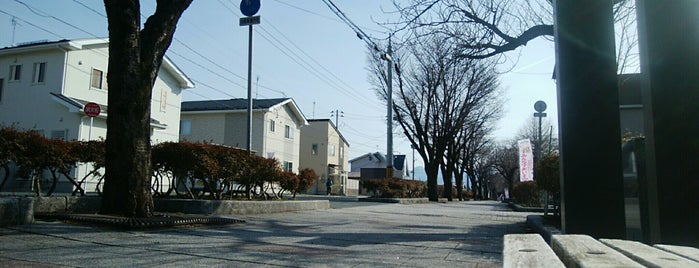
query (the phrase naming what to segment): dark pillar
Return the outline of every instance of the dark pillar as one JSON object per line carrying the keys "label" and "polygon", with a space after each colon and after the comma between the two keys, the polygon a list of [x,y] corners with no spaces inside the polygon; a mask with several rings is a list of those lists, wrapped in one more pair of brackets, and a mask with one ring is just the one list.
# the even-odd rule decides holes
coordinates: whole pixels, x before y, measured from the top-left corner
{"label": "dark pillar", "polygon": [[646,173],[648,180],[648,211],[641,212],[649,215],[650,238],[652,243],[667,243],[680,245],[699,246],[699,1],[691,0],[655,1],[637,0],[639,35],[639,49],[641,53],[642,91],[646,138]]}
{"label": "dark pillar", "polygon": [[556,64],[561,152],[561,181],[562,193],[561,208],[563,232],[570,234],[586,234],[599,238],[623,238],[625,234],[625,227],[622,170],[621,165],[621,143],[619,109],[619,100],[616,70],[612,0],[557,0],[554,5],[555,13]]}

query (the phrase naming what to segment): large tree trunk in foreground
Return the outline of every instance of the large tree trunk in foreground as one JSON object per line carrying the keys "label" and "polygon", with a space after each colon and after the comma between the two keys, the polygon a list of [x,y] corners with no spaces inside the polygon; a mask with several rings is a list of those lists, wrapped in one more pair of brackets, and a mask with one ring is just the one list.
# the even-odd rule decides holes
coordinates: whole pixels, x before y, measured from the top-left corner
{"label": "large tree trunk in foreground", "polygon": [[149,18],[141,31],[140,8],[139,1],[113,0],[104,0],[108,20],[109,40],[109,63],[107,80],[109,85],[106,149],[106,166],[104,192],[102,202],[101,213],[138,217],[147,217],[153,214],[153,202],[150,190],[151,167],[150,154],[150,108],[152,88],[164,55],[172,40],[176,24],[182,13],[190,4],[192,0],[158,0],[155,13]]}

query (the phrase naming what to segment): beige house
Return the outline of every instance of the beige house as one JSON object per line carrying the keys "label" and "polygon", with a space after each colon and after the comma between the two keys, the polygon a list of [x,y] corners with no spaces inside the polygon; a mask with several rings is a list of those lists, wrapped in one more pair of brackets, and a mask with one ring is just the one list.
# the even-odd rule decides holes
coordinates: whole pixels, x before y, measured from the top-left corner
{"label": "beige house", "polygon": [[[18,46],[0,49],[0,124],[7,126],[13,125],[21,129],[35,131],[49,138],[58,138],[68,140],[94,140],[106,138],[106,118],[110,115],[107,105],[108,87],[106,78],[108,63],[108,39],[91,39],[65,40],[51,42],[47,41],[23,44]],[[171,61],[165,56],[152,90],[151,113],[151,143],[179,140],[180,107],[182,90],[192,88],[195,84]],[[82,110],[87,102],[98,103],[102,112],[91,120]],[[23,190],[28,182],[19,178],[5,189]],[[66,181],[58,185],[58,192],[72,191],[72,185]],[[76,177],[83,177],[86,171],[86,166],[74,170]],[[89,191],[94,189],[96,181],[91,181],[83,188]]]}
{"label": "beige house", "polygon": [[301,134],[301,150],[300,167],[313,169],[318,176],[318,179],[313,187],[309,189],[308,193],[317,194],[327,194],[326,185],[327,180],[332,180],[333,184],[331,193],[341,195],[357,195],[359,185],[358,180],[348,178],[349,165],[347,159],[349,144],[336,127],[329,119],[313,119],[308,121],[310,125],[302,129]]}
{"label": "beige house", "polygon": [[[290,98],[279,98],[277,99],[253,99],[252,141],[251,148],[258,156],[278,159],[284,170],[298,173],[299,161],[300,135],[302,127],[309,124],[294,101]],[[181,104],[180,140],[194,142],[201,141],[241,148],[245,148],[247,144],[247,99],[229,99],[223,100],[188,101]]]}

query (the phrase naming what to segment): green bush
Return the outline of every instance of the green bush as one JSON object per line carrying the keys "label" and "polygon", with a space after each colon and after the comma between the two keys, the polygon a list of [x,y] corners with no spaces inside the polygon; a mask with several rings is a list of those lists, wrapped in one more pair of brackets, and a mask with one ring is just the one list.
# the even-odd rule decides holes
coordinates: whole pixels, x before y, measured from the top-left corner
{"label": "green bush", "polygon": [[535,179],[538,189],[546,191],[553,195],[558,195],[560,191],[560,158],[558,154],[550,154],[545,156],[536,164],[535,171]]}
{"label": "green bush", "polygon": [[535,182],[531,181],[526,182],[522,182],[518,183],[513,187],[511,195],[515,199],[515,203],[525,206],[534,207],[538,207],[539,205],[538,194],[538,190]]}

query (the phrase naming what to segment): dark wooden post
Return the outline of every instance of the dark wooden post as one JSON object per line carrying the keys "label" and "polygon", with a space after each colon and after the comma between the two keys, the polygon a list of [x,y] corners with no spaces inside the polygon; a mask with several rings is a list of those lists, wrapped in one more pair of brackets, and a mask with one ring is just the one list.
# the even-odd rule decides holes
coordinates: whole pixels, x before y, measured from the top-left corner
{"label": "dark wooden post", "polygon": [[563,232],[571,234],[586,234],[599,238],[625,238],[625,224],[621,159],[621,145],[618,90],[616,68],[612,1],[606,0],[556,0],[554,6],[555,12],[556,70],[558,97],[560,138],[561,146],[561,178],[562,195],[561,208]]}
{"label": "dark wooden post", "polygon": [[648,180],[648,210],[641,212],[648,215],[649,223],[650,239],[650,243],[667,243],[680,245],[699,246],[699,1],[691,0],[655,1],[637,0],[639,35],[639,47],[641,54],[642,90],[646,140],[646,173]]}

